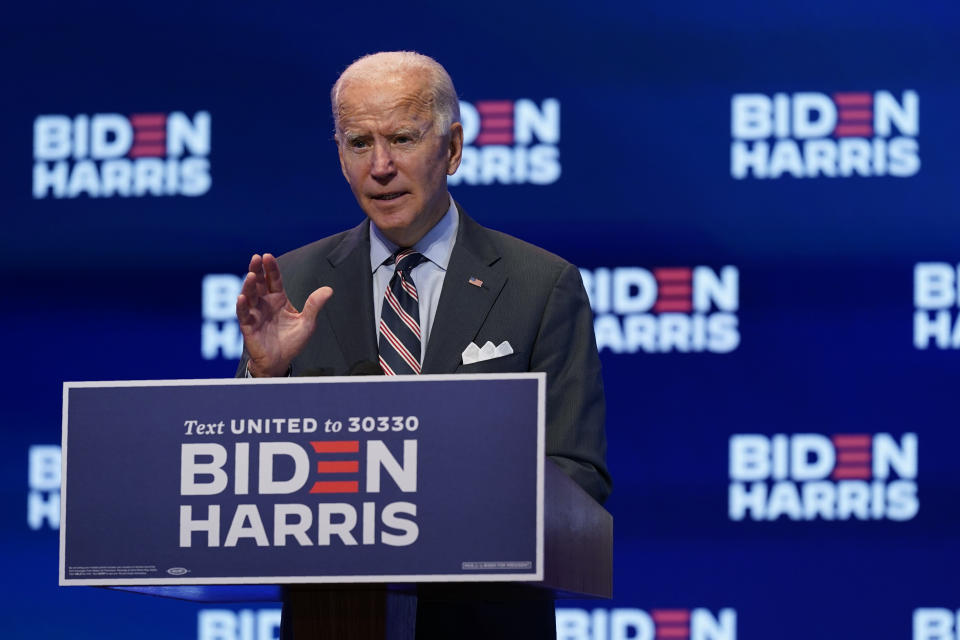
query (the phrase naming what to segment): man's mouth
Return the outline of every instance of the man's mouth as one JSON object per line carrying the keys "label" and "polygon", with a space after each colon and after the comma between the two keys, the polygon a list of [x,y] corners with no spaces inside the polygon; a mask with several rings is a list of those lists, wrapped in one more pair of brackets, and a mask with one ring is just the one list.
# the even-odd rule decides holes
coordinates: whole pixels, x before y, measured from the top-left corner
{"label": "man's mouth", "polygon": [[406,194],[406,192],[389,192],[391,193],[377,194],[370,197],[376,200],[387,201],[396,199]]}

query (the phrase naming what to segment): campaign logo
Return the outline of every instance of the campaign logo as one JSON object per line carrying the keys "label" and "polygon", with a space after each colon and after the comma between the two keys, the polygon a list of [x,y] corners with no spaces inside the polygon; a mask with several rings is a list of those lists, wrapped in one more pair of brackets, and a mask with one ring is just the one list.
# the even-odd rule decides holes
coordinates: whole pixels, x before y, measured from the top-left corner
{"label": "campaign logo", "polygon": [[938,262],[916,263],[914,270],[914,304],[915,308],[913,334],[915,347],[922,350],[931,347],[939,349],[960,349],[960,289],[960,265]]}
{"label": "campaign logo", "polygon": [[913,640],[960,640],[960,610],[955,611],[944,608],[923,607],[915,609],[913,613]]}
{"label": "campaign logo", "polygon": [[581,275],[595,315],[594,326],[598,348],[601,352],[606,349],[614,353],[636,353],[699,352],[728,353],[736,349],[740,342],[737,312],[739,304],[739,273],[736,267],[727,265],[718,270],[705,266],[652,268],[628,267],[581,269]]}
{"label": "campaign logo", "polygon": [[90,197],[199,196],[208,192],[212,183],[210,170],[211,118],[209,112],[199,111],[191,118],[181,111],[168,113],[141,113],[126,115],[114,113],[82,114],[71,117],[64,115],[39,115],[34,122],[33,153],[33,198],[75,198],[84,194]]}
{"label": "campaign logo", "polygon": [[201,288],[201,300],[202,320],[200,340],[202,359],[209,360],[220,358],[237,360],[242,355],[243,341],[236,315],[236,302],[241,290],[243,279],[233,274],[209,274],[203,277]]}
{"label": "campaign logo", "polygon": [[27,526],[32,530],[47,528],[55,530],[59,529],[60,521],[61,457],[61,447],[57,445],[34,445],[29,447],[28,458]]}
{"label": "campaign logo", "polygon": [[556,613],[557,640],[685,640],[737,640],[737,611],[731,608],[720,609],[716,614],[705,608],[669,608],[645,610],[634,608],[597,608],[590,610],[575,608],[557,608]]}
{"label": "campaign logo", "polygon": [[[179,546],[234,547],[247,539],[259,546],[285,546],[289,541],[301,546],[370,545],[408,546],[418,540],[417,505],[407,499],[378,503],[382,488],[388,481],[402,494],[417,494],[418,440],[408,437],[420,427],[417,416],[379,417],[350,417],[347,422],[309,418],[251,418],[205,423],[194,420],[184,421],[185,436],[202,439],[227,433],[259,438],[273,434],[310,434],[310,442],[280,441],[236,442],[230,447],[213,442],[185,442],[181,444],[180,474]],[[264,513],[257,504],[239,504],[231,507],[218,501],[231,496],[290,496]],[[387,432],[402,433],[402,442],[389,444],[380,438],[336,440],[328,433],[370,434]],[[356,494],[360,504],[346,501],[349,494]],[[307,499],[314,495],[324,501]]]}
{"label": "campaign logo", "polygon": [[280,637],[281,608],[244,609],[238,610],[219,609],[201,609],[198,614],[198,640],[274,640]]}
{"label": "campaign logo", "polygon": [[529,99],[507,100],[481,100],[474,103],[460,101],[461,120],[464,132],[464,145],[461,163],[456,173],[448,178],[449,185],[527,184],[544,185],[555,183],[561,174],[558,144],[560,139],[560,105],[557,99],[549,98],[542,101],[540,105]]}
{"label": "campaign logo", "polygon": [[729,516],[731,520],[772,521],[782,517],[792,520],[911,520],[919,510],[916,479],[918,468],[918,439],[916,433],[905,433],[898,440],[888,433],[862,433],[825,435],[807,433],[787,435],[735,434],[729,440]]}
{"label": "campaign logo", "polygon": [[734,94],[731,103],[731,174],[735,179],[756,178],[779,178],[787,174],[796,178],[871,176],[910,177],[920,170],[918,139],[919,129],[919,97],[914,90],[905,90],[899,98],[889,91],[820,93],[816,92],[778,93],[771,96],[757,93]]}

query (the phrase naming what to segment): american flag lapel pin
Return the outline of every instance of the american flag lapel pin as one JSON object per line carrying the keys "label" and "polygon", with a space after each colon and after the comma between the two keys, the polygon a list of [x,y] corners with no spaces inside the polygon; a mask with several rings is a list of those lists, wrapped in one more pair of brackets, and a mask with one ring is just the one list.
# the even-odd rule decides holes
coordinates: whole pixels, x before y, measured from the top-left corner
{"label": "american flag lapel pin", "polygon": [[469,279],[468,282],[473,285],[478,287],[482,287],[483,283],[483,281],[478,278],[474,276]]}

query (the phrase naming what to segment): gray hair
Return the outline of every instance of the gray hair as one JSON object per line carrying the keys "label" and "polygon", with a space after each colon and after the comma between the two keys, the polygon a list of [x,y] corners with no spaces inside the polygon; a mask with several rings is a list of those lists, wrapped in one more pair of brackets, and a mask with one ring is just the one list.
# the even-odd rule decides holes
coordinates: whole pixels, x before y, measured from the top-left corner
{"label": "gray hair", "polygon": [[370,54],[353,61],[341,74],[331,89],[331,102],[335,127],[335,132],[339,132],[339,112],[341,96],[345,84],[350,81],[368,79],[385,74],[421,73],[425,75],[436,131],[443,135],[449,133],[452,124],[460,121],[459,102],[451,78],[444,68],[434,58],[412,51],[395,51]]}

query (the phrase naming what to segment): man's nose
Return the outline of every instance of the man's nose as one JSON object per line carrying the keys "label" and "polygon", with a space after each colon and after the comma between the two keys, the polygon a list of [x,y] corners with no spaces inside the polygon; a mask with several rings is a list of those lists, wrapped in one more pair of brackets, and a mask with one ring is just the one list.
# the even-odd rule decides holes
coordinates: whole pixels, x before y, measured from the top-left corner
{"label": "man's nose", "polygon": [[374,145],[371,169],[371,176],[378,180],[384,180],[392,178],[396,172],[396,168],[392,156],[391,151],[387,145],[381,144]]}

